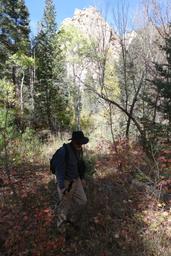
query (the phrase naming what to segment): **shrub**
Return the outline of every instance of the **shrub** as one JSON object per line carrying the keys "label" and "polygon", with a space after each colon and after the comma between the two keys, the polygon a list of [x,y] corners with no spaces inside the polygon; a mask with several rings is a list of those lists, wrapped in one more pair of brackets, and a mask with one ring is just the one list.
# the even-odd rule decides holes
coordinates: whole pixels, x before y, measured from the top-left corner
{"label": "shrub", "polygon": [[13,141],[10,154],[12,156],[13,162],[18,163],[25,161],[31,162],[39,157],[41,150],[41,144],[34,130],[30,128],[26,128],[26,129],[23,134],[18,134],[18,135],[14,141]]}
{"label": "shrub", "polygon": [[86,177],[92,176],[95,172],[96,157],[87,152],[85,156],[84,157],[85,162],[86,166]]}

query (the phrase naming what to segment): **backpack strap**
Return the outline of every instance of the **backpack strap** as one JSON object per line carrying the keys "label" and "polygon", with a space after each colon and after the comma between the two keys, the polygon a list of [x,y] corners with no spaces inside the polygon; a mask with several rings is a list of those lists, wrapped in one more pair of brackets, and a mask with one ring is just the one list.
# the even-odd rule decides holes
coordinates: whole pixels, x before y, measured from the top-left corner
{"label": "backpack strap", "polygon": [[67,144],[64,143],[63,145],[65,152],[65,161],[66,165],[68,165],[69,157],[69,152]]}

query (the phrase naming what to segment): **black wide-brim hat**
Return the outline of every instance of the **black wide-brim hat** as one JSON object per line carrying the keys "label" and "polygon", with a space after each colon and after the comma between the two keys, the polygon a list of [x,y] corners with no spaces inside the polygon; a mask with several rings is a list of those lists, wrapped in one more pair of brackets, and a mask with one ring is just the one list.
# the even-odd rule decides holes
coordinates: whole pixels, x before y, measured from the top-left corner
{"label": "black wide-brim hat", "polygon": [[81,143],[79,144],[87,144],[89,141],[90,140],[86,137],[85,137],[83,132],[81,131],[74,131],[72,134],[72,138],[68,139],[71,140]]}

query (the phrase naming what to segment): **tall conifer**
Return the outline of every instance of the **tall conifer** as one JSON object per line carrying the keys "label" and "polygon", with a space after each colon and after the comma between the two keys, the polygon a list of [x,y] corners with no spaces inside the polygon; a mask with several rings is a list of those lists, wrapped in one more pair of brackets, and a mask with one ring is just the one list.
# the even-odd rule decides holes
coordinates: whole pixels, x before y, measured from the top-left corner
{"label": "tall conifer", "polygon": [[[160,105],[158,105],[158,111],[162,114],[164,119],[169,121],[169,124],[171,124],[171,37],[169,34],[165,39],[165,46],[161,46],[161,50],[162,50],[166,57],[166,59],[165,63],[156,63],[155,66],[157,72],[157,76],[153,81],[153,83],[158,94],[160,99]],[[171,32],[171,23],[169,26]]]}
{"label": "tall conifer", "polygon": [[[1,79],[4,75],[4,73],[6,68],[5,63],[11,55],[16,53],[19,50],[24,52],[25,53],[29,51],[29,35],[30,31],[29,24],[29,15],[28,10],[25,4],[24,0],[1,0],[0,3],[0,59],[1,59],[0,63],[1,69],[0,75]],[[13,75],[13,81],[15,84],[15,78],[14,69],[12,73]],[[1,71],[3,70],[4,72]]]}
{"label": "tall conifer", "polygon": [[36,76],[37,80],[36,87],[36,119],[41,126],[48,128],[53,131],[58,130],[65,125],[64,123],[68,122],[67,113],[65,112],[66,108],[65,104],[66,102],[63,97],[60,89],[64,84],[65,70],[63,58],[57,39],[57,25],[55,20],[56,16],[55,8],[54,4],[52,0],[46,0],[44,13],[42,21],[40,25],[40,31],[37,36],[35,42],[35,52],[37,65]]}

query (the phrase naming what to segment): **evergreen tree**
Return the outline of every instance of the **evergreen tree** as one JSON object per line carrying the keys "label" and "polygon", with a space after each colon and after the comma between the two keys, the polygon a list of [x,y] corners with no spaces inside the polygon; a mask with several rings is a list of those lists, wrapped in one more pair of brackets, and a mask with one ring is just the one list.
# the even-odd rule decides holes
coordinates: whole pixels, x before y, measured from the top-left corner
{"label": "evergreen tree", "polygon": [[53,118],[55,122],[55,124],[58,128],[65,128],[69,126],[71,122],[72,118],[73,112],[71,105],[70,89],[69,84],[70,84],[67,78],[66,61],[66,57],[63,48],[63,43],[61,39],[61,35],[62,31],[61,30],[55,35],[54,46],[54,50],[53,71],[53,78],[54,84],[52,92],[52,95],[55,95],[55,97],[52,97],[53,105],[52,103],[53,111]]}
{"label": "evergreen tree", "polygon": [[50,93],[50,89],[53,83],[53,73],[52,69],[53,57],[53,42],[55,34],[57,28],[55,20],[55,8],[52,0],[46,0],[45,5],[44,15],[41,24],[41,28],[36,39],[35,44],[35,52],[37,68],[36,73],[37,82],[35,90],[36,90],[35,106],[36,108],[36,119],[39,118],[39,123],[41,123],[53,130],[53,125],[52,121]]}
{"label": "evergreen tree", "polygon": [[[28,74],[28,67],[27,70],[24,66],[24,74],[22,65],[18,65],[19,62],[21,62],[21,59],[29,59],[30,49],[29,35],[30,31],[29,24],[29,15],[28,10],[25,4],[24,0],[1,0],[0,3],[0,60],[0,79],[5,78],[13,84],[13,89],[15,93],[15,103],[14,107],[16,115],[15,118],[15,122],[20,130],[21,129],[22,123],[20,110],[22,104],[24,107],[24,102],[23,87],[27,90],[25,90],[24,94],[28,94],[28,89],[23,85],[25,84],[29,85]],[[22,67],[22,72],[20,71]]]}
{"label": "evergreen tree", "polygon": [[[160,49],[164,60],[154,64],[154,78],[148,80],[150,83],[150,90],[149,88],[150,96],[149,94],[145,97],[148,104],[149,108],[152,108],[153,115],[153,119],[148,121],[148,126],[149,130],[148,133],[152,143],[156,146],[158,140],[160,144],[160,138],[166,139],[170,139],[171,130],[170,126],[171,122],[171,37],[169,32],[166,36],[162,45],[160,45]],[[171,23],[168,28],[171,29]]]}
{"label": "evergreen tree", "polygon": [[[158,95],[159,95],[160,101],[160,105],[158,106],[158,110],[162,115],[164,120],[168,120],[170,125],[171,123],[171,37],[169,34],[169,36],[165,38],[165,46],[161,46],[162,51],[165,53],[166,58],[166,62],[161,64],[160,63],[156,63],[155,66],[157,72],[157,76],[153,81],[153,85],[154,85]],[[171,29],[171,25],[170,23],[170,27]]]}
{"label": "evergreen tree", "polygon": [[[27,7],[25,5],[24,0],[1,0],[0,5],[0,58],[1,60],[0,65],[1,69],[0,76],[3,77],[5,72],[7,68],[4,64],[12,54],[14,54],[19,50],[25,52],[23,53],[28,53],[29,47],[29,35],[30,31],[29,26],[29,15]],[[15,70],[14,66],[12,72],[9,72],[12,77],[14,85],[16,83],[15,78],[16,80],[15,74]]]}
{"label": "evergreen tree", "polygon": [[66,106],[64,108],[64,99],[61,94],[61,89],[64,85],[65,71],[63,57],[61,53],[59,42],[57,40],[57,25],[55,19],[56,16],[55,7],[52,0],[46,0],[45,5],[44,15],[41,24],[41,28],[35,41],[35,53],[37,66],[36,75],[37,81],[35,91],[36,91],[35,106],[36,113],[35,114],[36,119],[41,127],[46,127],[53,131],[55,130],[59,130],[60,127],[64,125],[65,118],[65,114]]}

